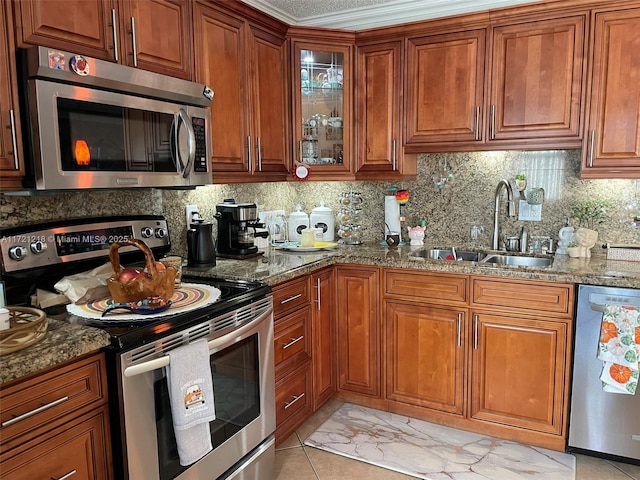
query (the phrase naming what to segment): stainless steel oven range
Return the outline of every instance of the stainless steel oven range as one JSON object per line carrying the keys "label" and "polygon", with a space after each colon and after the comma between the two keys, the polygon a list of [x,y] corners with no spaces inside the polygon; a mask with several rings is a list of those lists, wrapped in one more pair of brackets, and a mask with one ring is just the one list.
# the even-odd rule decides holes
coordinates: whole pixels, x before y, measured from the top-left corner
{"label": "stainless steel oven range", "polygon": [[[275,416],[274,364],[273,355],[273,307],[270,287],[258,282],[183,276],[183,283],[207,284],[220,290],[220,297],[216,302],[193,311],[147,320],[120,321],[109,316],[99,320],[79,317],[68,313],[64,308],[46,312],[52,317],[105,329],[111,336],[111,345],[106,348],[109,388],[111,425],[115,479],[144,480],[267,479],[273,477]],[[0,231],[0,248],[2,259],[2,272],[9,304],[27,305],[30,294],[38,288],[49,290],[63,276],[91,269],[108,261],[109,239],[131,236],[145,240],[157,258],[170,251],[171,243],[166,221],[162,216],[143,216],[75,220],[10,228]],[[210,354],[209,359],[214,390],[216,419],[210,423],[213,450],[189,466],[180,466],[173,426],[165,369],[169,362],[168,351],[199,339],[207,339]],[[121,263],[128,264],[144,261],[139,251],[121,249]]]}

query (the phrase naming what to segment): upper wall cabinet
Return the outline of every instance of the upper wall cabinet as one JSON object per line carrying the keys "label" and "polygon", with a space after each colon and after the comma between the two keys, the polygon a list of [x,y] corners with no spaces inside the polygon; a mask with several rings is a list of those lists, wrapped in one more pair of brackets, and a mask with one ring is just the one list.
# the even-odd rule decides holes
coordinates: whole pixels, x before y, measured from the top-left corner
{"label": "upper wall cabinet", "polygon": [[213,178],[215,183],[282,181],[287,178],[289,162],[288,146],[289,128],[287,74],[287,53],[284,35],[249,21],[242,15],[216,2],[199,2],[194,5],[195,56],[200,60],[196,64],[196,80],[211,86],[215,93],[212,109],[212,148]]}
{"label": "upper wall cabinet", "polygon": [[19,46],[42,45],[128,65],[184,79],[192,79],[190,6],[191,2],[187,0],[69,0],[62,2],[55,0],[14,0],[16,15],[16,35]]}
{"label": "upper wall cabinet", "polygon": [[[518,23],[513,19],[494,22],[491,27],[469,30],[458,33],[444,33],[407,38],[407,62],[406,143],[408,150],[415,152],[473,150],[503,148],[577,148],[580,144],[581,120],[580,116],[583,94],[583,57],[585,41],[585,15],[548,19],[527,17]],[[490,47],[485,50],[486,38]]]}
{"label": "upper wall cabinet", "polygon": [[11,14],[11,4],[3,1],[0,5],[0,56],[0,190],[20,188],[22,177],[24,173],[24,166],[20,141],[20,136],[17,89],[17,83],[15,67],[15,50],[13,44],[13,32]]}
{"label": "upper wall cabinet", "polygon": [[377,180],[403,179],[414,177],[417,173],[416,155],[404,155],[401,121],[402,103],[402,74],[403,40],[398,40],[357,46],[356,61],[356,167],[356,179]]}
{"label": "upper wall cabinet", "polygon": [[588,109],[588,123],[585,129],[581,178],[640,178],[640,8],[608,12],[596,12],[593,16],[594,39],[593,50],[590,101]]}
{"label": "upper wall cabinet", "polygon": [[482,140],[480,129],[481,125],[481,111],[483,104],[484,65],[485,51],[485,29],[465,31],[464,32],[422,36],[407,39],[407,58],[406,145],[426,145],[453,142],[478,142]]}
{"label": "upper wall cabinet", "polygon": [[352,82],[351,67],[353,51],[353,41],[347,42],[341,39],[318,38],[311,34],[299,34],[289,34],[292,40],[293,140],[294,167],[292,172],[297,178],[317,180],[347,180],[353,177],[353,153],[351,144],[352,126]]}

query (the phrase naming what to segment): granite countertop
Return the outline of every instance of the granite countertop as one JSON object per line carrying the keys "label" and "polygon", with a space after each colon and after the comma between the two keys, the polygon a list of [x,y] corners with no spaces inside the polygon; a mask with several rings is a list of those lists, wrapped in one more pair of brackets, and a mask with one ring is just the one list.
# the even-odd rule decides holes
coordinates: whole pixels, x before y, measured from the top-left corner
{"label": "granite countertop", "polygon": [[436,246],[413,247],[403,246],[393,249],[376,244],[365,244],[354,246],[339,246],[335,249],[304,253],[281,250],[270,249],[263,255],[242,260],[218,259],[215,267],[202,269],[184,268],[184,274],[205,277],[216,277],[255,280],[274,285],[308,273],[323,267],[338,264],[357,264],[416,269],[434,272],[485,275],[532,280],[600,285],[631,288],[640,288],[640,262],[607,260],[603,252],[594,252],[592,258],[570,258],[566,256],[555,256],[552,265],[545,267],[531,267],[497,266],[475,262],[458,262],[438,260],[431,260],[420,257],[419,252]]}
{"label": "granite countertop", "polygon": [[110,337],[108,333],[100,329],[72,324],[65,321],[48,318],[47,332],[42,340],[24,349],[0,357],[0,385],[8,382],[49,368],[87,353],[97,351],[110,344]]}
{"label": "granite countertop", "polygon": [[[201,269],[184,267],[184,274],[202,277],[257,280],[272,286],[325,267],[337,264],[356,264],[415,269],[433,272],[485,275],[520,279],[570,283],[578,283],[633,288],[640,288],[640,262],[607,260],[601,252],[595,252],[592,258],[571,259],[565,256],[555,257],[552,265],[548,267],[534,267],[492,266],[475,262],[460,262],[425,259],[419,256],[419,251],[433,246],[416,247],[404,246],[393,249],[376,244],[354,246],[339,246],[335,249],[304,253],[270,249],[261,256],[240,260],[218,258],[216,267]],[[50,318],[47,336],[40,342],[20,351],[0,357],[0,385],[50,367],[86,353],[96,351],[109,344],[109,334],[99,329],[71,324]]]}

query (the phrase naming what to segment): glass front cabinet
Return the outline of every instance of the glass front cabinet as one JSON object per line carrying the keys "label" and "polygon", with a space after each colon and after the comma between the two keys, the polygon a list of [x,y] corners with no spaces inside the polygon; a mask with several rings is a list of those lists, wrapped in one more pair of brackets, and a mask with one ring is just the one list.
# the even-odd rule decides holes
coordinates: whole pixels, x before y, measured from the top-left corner
{"label": "glass front cabinet", "polygon": [[292,82],[294,95],[293,116],[294,149],[292,174],[299,179],[346,180],[353,176],[353,154],[350,136],[351,114],[351,63],[352,45],[302,42],[293,40],[293,60]]}

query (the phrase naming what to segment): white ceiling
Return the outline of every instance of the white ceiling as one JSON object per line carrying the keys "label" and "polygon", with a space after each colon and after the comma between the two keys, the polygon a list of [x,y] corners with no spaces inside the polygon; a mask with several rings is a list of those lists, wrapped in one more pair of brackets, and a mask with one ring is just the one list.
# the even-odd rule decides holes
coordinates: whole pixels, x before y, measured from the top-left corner
{"label": "white ceiling", "polygon": [[353,30],[360,30],[416,21],[527,3],[534,3],[542,0],[241,0],[244,2],[290,25],[307,26]]}

